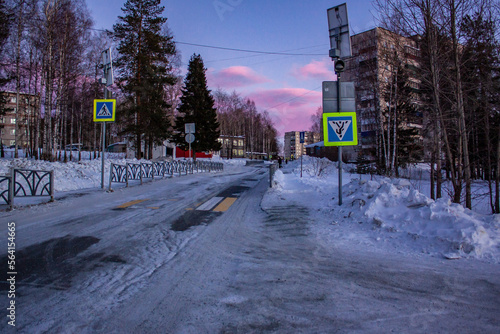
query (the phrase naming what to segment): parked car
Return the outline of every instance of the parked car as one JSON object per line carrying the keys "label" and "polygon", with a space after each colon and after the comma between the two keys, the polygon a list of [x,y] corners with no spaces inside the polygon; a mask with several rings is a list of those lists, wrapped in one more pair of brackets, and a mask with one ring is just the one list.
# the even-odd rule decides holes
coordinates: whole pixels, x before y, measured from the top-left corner
{"label": "parked car", "polygon": [[127,149],[127,143],[123,142],[117,142],[119,143],[115,143],[108,146],[106,150],[107,152],[120,153],[126,153]]}
{"label": "parked car", "polygon": [[65,146],[65,150],[68,151],[80,151],[82,149],[83,145],[84,144],[76,143],[78,144],[67,145]]}

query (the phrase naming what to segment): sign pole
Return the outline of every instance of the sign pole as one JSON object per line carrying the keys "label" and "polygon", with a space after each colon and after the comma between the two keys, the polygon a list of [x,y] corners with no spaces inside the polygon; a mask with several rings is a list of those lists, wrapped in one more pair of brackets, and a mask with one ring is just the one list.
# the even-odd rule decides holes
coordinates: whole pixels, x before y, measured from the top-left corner
{"label": "sign pole", "polygon": [[[342,146],[338,146],[338,172],[339,194],[339,206],[342,205]],[[338,71],[337,73],[336,71],[337,77],[337,102],[338,112],[341,112],[341,91],[340,87],[341,83],[341,78],[340,71]]]}
{"label": "sign pole", "polygon": [[[102,146],[101,161],[102,165],[101,172],[101,188],[104,189],[104,182],[105,156],[104,158],[105,150],[105,144],[106,126],[106,122],[102,122]],[[104,87],[104,98],[106,101],[107,97],[107,89],[105,85]]]}
{"label": "sign pole", "polygon": [[301,157],[301,172],[300,176],[302,179],[303,165],[303,145],[305,144],[301,143],[301,150],[302,150],[301,154],[302,152]]}
{"label": "sign pole", "polygon": [[[113,83],[113,74],[112,63],[111,47],[101,53],[102,58],[101,63],[103,70],[104,77],[100,79],[100,83],[104,85],[104,99],[105,103],[102,108],[108,112],[103,115],[99,115],[100,111],[95,110],[94,121],[98,121],[100,117],[102,121],[102,135],[101,170],[101,188],[104,189],[105,188],[104,181],[105,159],[106,129],[106,119],[101,117],[110,115],[113,117],[109,121],[114,121],[115,103],[113,103],[112,107],[113,109],[110,114],[109,109],[105,109],[106,107],[106,101],[108,97],[108,93],[107,86],[112,85]],[[96,103],[94,103],[94,108],[96,108]]]}

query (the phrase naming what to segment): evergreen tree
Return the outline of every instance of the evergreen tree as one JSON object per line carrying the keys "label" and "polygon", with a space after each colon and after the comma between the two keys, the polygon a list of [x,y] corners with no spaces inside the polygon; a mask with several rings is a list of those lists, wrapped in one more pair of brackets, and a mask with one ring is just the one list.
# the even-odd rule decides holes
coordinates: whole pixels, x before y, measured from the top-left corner
{"label": "evergreen tree", "polygon": [[194,152],[207,151],[213,150],[216,151],[220,150],[221,145],[218,141],[220,133],[216,110],[214,107],[214,100],[207,86],[206,73],[203,61],[200,55],[194,54],[191,58],[189,63],[187,76],[184,81],[184,85],[176,119],[175,133],[174,140],[178,146],[185,150],[189,149],[189,144],[185,140],[185,123],[195,123],[195,141],[190,145]]}
{"label": "evergreen tree", "polygon": [[136,154],[137,159],[142,156],[141,143],[144,138],[147,149],[147,155],[151,158],[153,143],[158,143],[167,138],[170,124],[166,112],[169,107],[164,98],[164,90],[166,86],[175,84],[176,79],[172,72],[171,58],[176,52],[175,45],[172,38],[164,28],[167,18],[159,16],[164,12],[164,7],[160,5],[161,0],[127,0],[122,10],[125,15],[118,17],[119,22],[113,26],[113,31],[109,34],[119,43],[118,48],[119,56],[114,64],[117,69],[118,84],[127,99],[121,110],[124,114],[122,118],[126,123],[123,133],[130,133],[135,136]]}

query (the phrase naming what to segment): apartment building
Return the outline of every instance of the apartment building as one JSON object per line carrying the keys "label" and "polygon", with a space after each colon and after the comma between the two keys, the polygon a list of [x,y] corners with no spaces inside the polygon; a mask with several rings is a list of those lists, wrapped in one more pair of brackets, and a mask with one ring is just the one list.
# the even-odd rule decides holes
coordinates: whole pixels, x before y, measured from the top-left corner
{"label": "apartment building", "polygon": [[[17,102],[17,93],[5,91],[0,93],[4,97],[6,102],[4,106],[5,114],[0,116],[0,137],[3,145],[8,146],[15,145],[16,139],[16,130],[17,132],[17,141],[18,147],[26,147],[28,144],[30,125],[33,120],[35,107],[39,104],[39,99],[36,95],[21,93],[19,96],[19,104]],[[19,105],[19,110],[16,118],[16,108]]]}
{"label": "apartment building", "polygon": [[245,158],[245,136],[237,136],[221,135],[218,139],[222,146],[220,152],[221,158]]}
{"label": "apartment building", "polygon": [[[358,120],[358,132],[360,140],[360,147],[365,156],[374,158],[379,154],[381,134],[387,131],[390,101],[387,93],[393,84],[397,67],[403,67],[410,75],[408,84],[417,93],[421,83],[414,73],[419,65],[418,61],[420,52],[416,38],[410,38],[404,37],[383,28],[376,28],[351,36],[352,56],[346,60],[346,70],[342,75],[342,81],[350,81],[355,82],[356,92],[356,109]],[[418,111],[410,121],[405,120],[405,124],[400,125],[406,128],[422,129],[423,119],[423,113]],[[420,103],[417,96],[414,101],[417,110]]]}
{"label": "apartment building", "polygon": [[284,157],[287,159],[295,159],[301,156],[306,154],[306,150],[305,146],[314,143],[319,142],[321,137],[319,133],[312,132],[308,131],[305,131],[305,137],[303,146],[300,142],[300,132],[298,131],[285,132],[284,143]]}

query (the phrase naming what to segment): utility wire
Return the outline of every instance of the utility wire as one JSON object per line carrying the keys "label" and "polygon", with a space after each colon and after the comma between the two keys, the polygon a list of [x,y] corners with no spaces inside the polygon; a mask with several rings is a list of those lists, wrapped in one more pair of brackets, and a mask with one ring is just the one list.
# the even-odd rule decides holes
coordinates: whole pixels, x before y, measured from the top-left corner
{"label": "utility wire", "polygon": [[183,42],[177,41],[173,41],[177,44],[187,45],[194,46],[209,48],[222,50],[252,53],[270,55],[275,55],[296,56],[324,56],[325,54],[326,53],[316,54],[306,54],[292,53],[280,52],[260,51],[250,50],[231,48],[224,47],[214,46],[199,44]]}
{"label": "utility wire", "polygon": [[320,86],[315,88],[311,90],[310,90],[305,93],[298,96],[292,98],[288,100],[274,106],[268,108],[267,107],[265,111],[276,108],[280,106],[288,103],[300,98],[313,92],[313,91],[317,91],[322,87]]}

